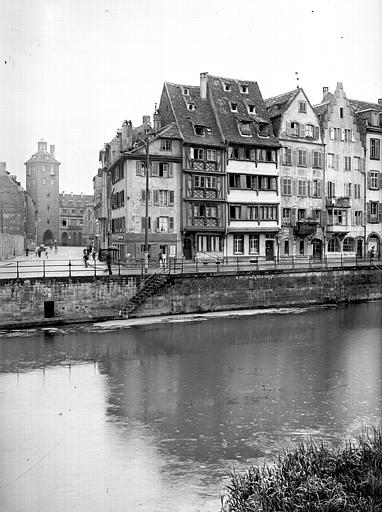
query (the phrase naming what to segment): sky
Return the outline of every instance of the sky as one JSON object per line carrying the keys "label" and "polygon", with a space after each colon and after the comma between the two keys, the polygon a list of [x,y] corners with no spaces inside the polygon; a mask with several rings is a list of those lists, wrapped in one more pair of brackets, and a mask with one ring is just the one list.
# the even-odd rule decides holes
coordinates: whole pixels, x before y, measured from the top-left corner
{"label": "sky", "polygon": [[92,194],[92,180],[99,166],[98,155],[104,144],[113,138],[125,119],[139,125],[143,115],[152,115],[155,103],[159,102],[164,81],[198,86],[201,72],[232,78],[257,81],[264,99],[296,88],[297,81],[307,94],[312,104],[320,103],[324,85],[334,92],[337,82],[342,82],[347,97],[374,102],[382,97],[382,0],[240,0],[236,2],[222,0],[1,0],[0,35],[0,161],[7,162],[7,169],[25,185],[25,162],[37,149],[37,142],[42,138],[56,146],[56,157],[60,162],[60,192]]}

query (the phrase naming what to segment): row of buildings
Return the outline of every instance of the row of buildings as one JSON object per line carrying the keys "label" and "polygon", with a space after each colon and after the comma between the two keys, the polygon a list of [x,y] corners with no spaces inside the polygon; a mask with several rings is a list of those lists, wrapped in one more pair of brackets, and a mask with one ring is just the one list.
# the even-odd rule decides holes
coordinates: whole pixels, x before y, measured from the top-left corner
{"label": "row of buildings", "polygon": [[155,110],[152,124],[149,116],[144,116],[142,126],[134,127],[126,120],[115,136],[99,153],[100,167],[93,180],[94,190],[95,239],[99,247],[116,246],[121,258],[143,258],[144,240],[148,234],[150,258],[156,258],[158,254],[193,259],[260,256],[269,259],[293,256],[312,256],[316,258],[344,255],[365,257],[372,246],[376,254],[380,255],[382,228],[382,172],[380,151],[382,135],[382,100],[372,103],[348,99],[340,82],[333,93],[324,87],[322,102],[313,106],[301,87],[264,101],[257,82],[232,79],[201,73],[199,86],[164,83],[159,105]]}

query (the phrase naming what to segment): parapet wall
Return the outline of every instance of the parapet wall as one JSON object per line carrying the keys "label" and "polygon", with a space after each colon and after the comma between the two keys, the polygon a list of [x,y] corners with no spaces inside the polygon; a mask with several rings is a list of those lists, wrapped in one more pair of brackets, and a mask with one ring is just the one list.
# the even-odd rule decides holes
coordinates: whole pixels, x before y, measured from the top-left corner
{"label": "parapet wall", "polygon": [[[214,275],[204,274],[170,275],[166,284],[134,311],[133,317],[196,313],[241,309],[254,309],[276,307],[302,306],[316,304],[354,302],[382,298],[382,272],[374,267],[329,270],[296,271],[267,271],[232,273]],[[90,321],[102,318],[117,318],[121,309],[135,293],[141,279],[140,276],[111,277],[98,278],[64,278],[17,280],[0,281],[0,326],[27,322],[42,323],[46,321],[46,302],[54,302],[54,319],[61,321]]]}

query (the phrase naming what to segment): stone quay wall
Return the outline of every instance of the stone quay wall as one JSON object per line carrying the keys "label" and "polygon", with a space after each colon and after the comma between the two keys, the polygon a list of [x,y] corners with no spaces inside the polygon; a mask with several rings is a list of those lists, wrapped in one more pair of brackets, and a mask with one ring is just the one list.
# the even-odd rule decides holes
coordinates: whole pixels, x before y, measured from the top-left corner
{"label": "stone quay wall", "polygon": [[[196,313],[231,310],[279,307],[297,307],[317,304],[357,302],[382,298],[382,271],[373,267],[305,271],[291,270],[244,272],[237,273],[170,275],[166,284],[137,308],[131,316],[136,317]],[[142,278],[138,276],[113,276],[98,278],[85,277],[73,278],[29,279],[0,281],[0,327],[13,324],[40,323],[47,323],[46,302],[54,303],[54,318],[49,318],[49,323],[89,321],[111,318],[118,318],[122,308],[135,293]]]}

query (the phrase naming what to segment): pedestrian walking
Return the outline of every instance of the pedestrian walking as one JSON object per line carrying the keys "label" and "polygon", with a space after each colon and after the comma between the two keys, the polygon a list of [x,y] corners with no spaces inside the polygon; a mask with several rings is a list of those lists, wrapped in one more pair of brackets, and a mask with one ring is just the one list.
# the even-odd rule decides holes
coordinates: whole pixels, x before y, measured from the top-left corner
{"label": "pedestrian walking", "polygon": [[39,259],[41,256],[41,251],[42,253],[41,247],[38,247],[37,252]]}
{"label": "pedestrian walking", "polygon": [[88,261],[89,257],[86,247],[83,252],[83,258],[85,266],[86,269],[88,266]]}
{"label": "pedestrian walking", "polygon": [[372,263],[375,256],[375,248],[374,246],[370,249],[369,254],[370,260],[370,264]]}
{"label": "pedestrian walking", "polygon": [[108,269],[109,275],[112,275],[111,263],[112,261],[111,251],[108,251],[106,257],[107,271]]}
{"label": "pedestrian walking", "polygon": [[95,262],[96,258],[96,252],[94,248],[92,254],[93,262]]}
{"label": "pedestrian walking", "polygon": [[26,257],[28,257],[29,253],[29,249],[27,246],[25,250]]}

